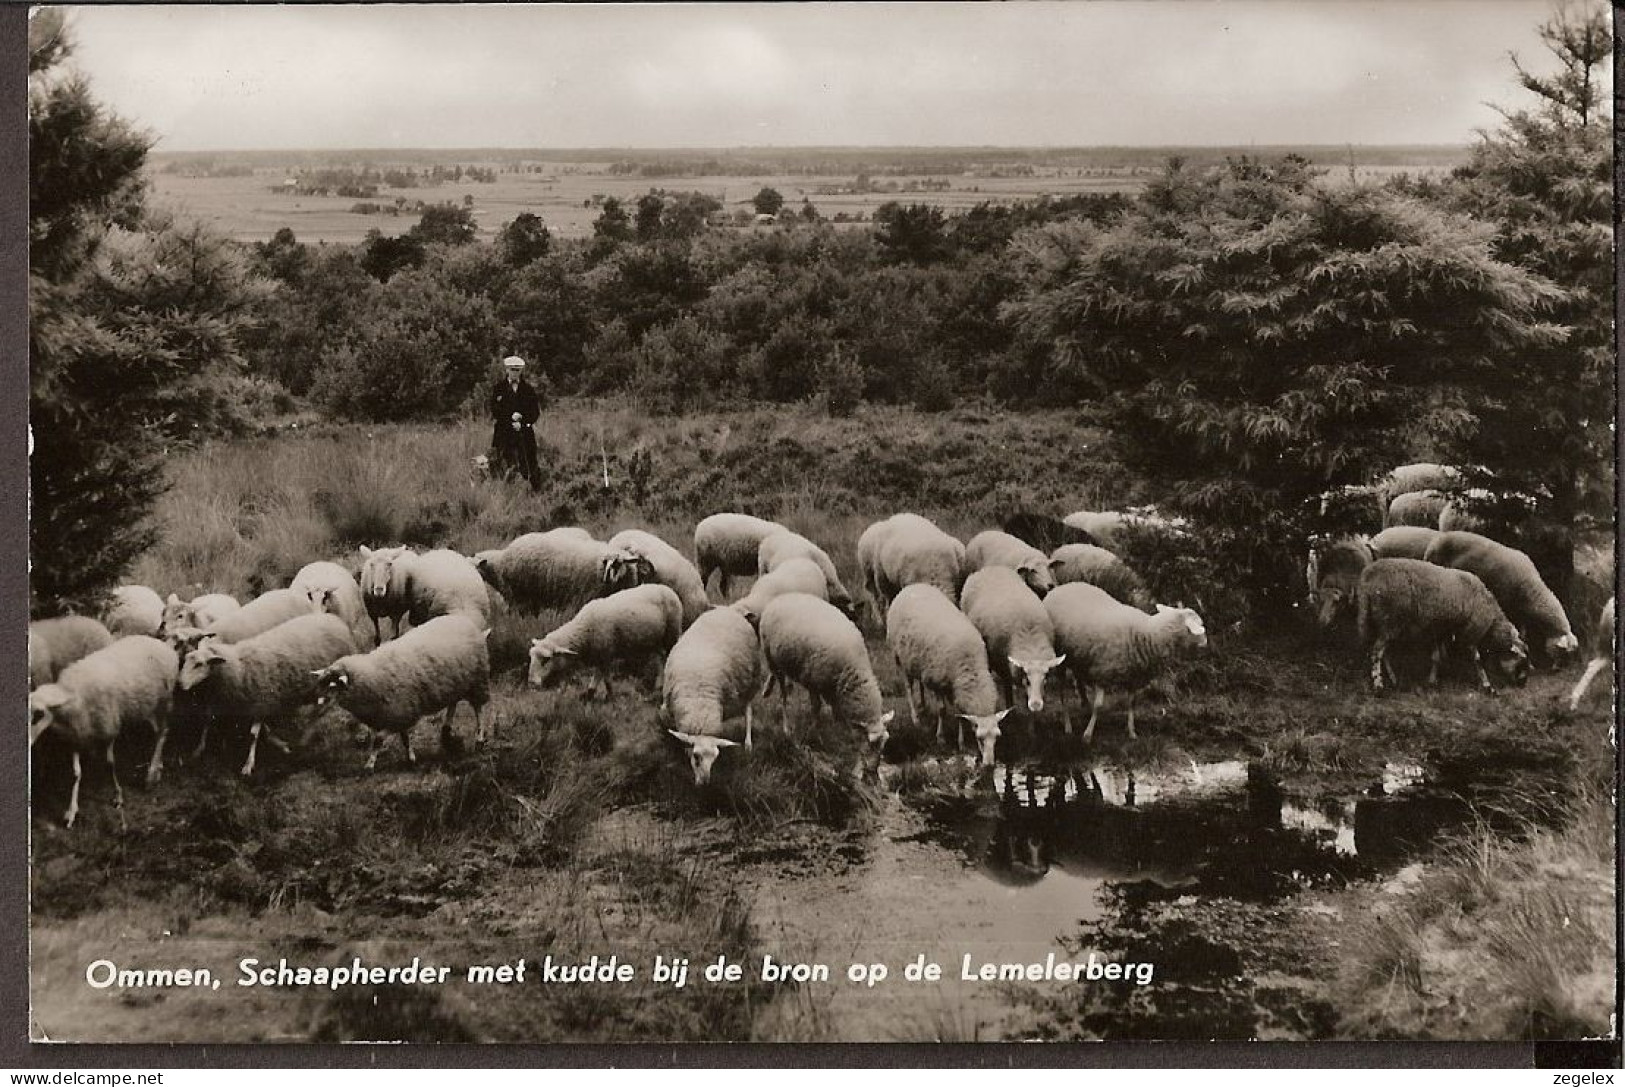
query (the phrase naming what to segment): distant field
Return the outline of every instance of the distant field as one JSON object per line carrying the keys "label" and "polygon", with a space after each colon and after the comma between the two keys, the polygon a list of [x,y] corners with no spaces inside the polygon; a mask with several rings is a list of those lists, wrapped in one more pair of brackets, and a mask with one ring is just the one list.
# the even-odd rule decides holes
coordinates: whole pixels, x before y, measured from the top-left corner
{"label": "distant field", "polygon": [[[980,176],[961,172],[875,177],[876,184],[897,185],[898,191],[822,194],[819,188],[849,185],[854,178],[835,175],[771,174],[653,178],[610,172],[608,162],[548,162],[542,172],[501,172],[494,183],[461,182],[405,189],[381,189],[369,202],[390,205],[396,200],[461,203],[469,196],[487,236],[522,212],[536,213],[560,237],[588,236],[600,209],[591,202],[595,195],[618,197],[629,204],[652,188],[702,192],[718,197],[729,211],[743,208],[764,185],[779,190],[792,210],[809,198],[824,217],[867,215],[889,200],[936,205],[953,212],[984,202],[1007,203],[1051,195],[1138,191],[1159,169],[1154,165],[1126,162],[1119,165],[1037,165],[1030,176]],[[156,156],[150,176],[155,200],[210,223],[226,235],[242,241],[262,241],[286,226],[303,242],[355,243],[373,228],[392,235],[404,232],[417,216],[353,213],[356,197],[298,196],[271,191],[289,175],[295,161],[270,165],[256,157],[253,176],[213,177],[166,172],[164,166],[186,158]],[[1359,180],[1378,180],[1400,172],[1434,173],[1451,165],[1445,160],[1416,161],[1358,163],[1353,170]],[[1321,158],[1333,183],[1347,180],[1350,167]],[[935,191],[904,191],[910,182],[928,182],[949,186]],[[469,157],[458,160],[467,165],[503,165],[502,159]],[[398,160],[427,167],[436,158]]]}

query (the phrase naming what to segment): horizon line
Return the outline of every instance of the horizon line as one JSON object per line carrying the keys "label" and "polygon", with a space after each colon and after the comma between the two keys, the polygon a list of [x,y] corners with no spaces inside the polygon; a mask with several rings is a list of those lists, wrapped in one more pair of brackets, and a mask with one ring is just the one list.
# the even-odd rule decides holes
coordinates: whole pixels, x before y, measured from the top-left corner
{"label": "horizon line", "polygon": [[352,152],[356,153],[449,152],[544,152],[580,154],[610,152],[671,153],[722,153],[808,151],[835,152],[870,151],[1034,151],[1049,152],[1082,151],[1228,150],[1238,149],[1371,148],[1403,150],[1468,148],[1471,140],[1462,142],[1384,143],[1285,141],[1268,143],[1040,144],[838,144],[728,145],[602,145],[578,146],[514,145],[440,145],[259,147],[162,149],[155,145],[150,154],[310,153]]}

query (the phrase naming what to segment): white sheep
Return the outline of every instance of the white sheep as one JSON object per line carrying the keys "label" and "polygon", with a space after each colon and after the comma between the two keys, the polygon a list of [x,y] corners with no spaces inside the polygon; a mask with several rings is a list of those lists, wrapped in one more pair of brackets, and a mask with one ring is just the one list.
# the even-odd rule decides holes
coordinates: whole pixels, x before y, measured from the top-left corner
{"label": "white sheep", "polygon": [[[935,586],[918,584],[905,587],[896,594],[887,612],[886,636],[903,676],[913,724],[919,724],[919,705],[929,708],[936,702],[936,741],[941,743],[944,718],[950,707],[956,714],[956,746],[962,746],[965,721],[972,723],[981,764],[991,766],[1002,720],[1012,709],[998,710],[995,684],[989,663],[987,646],[976,626]],[[913,693],[919,687],[919,704]]]}
{"label": "white sheep", "polygon": [[785,560],[755,582],[747,595],[730,605],[731,609],[745,616],[759,618],[767,603],[777,596],[790,592],[802,592],[828,600],[828,581],[819,566],[810,558],[797,557]]}
{"label": "white sheep", "polygon": [[177,673],[177,662],[173,651],[159,639],[137,635],[120,638],[65,667],[53,682],[41,686],[30,695],[30,747],[48,730],[66,739],[72,750],[73,785],[63,823],[71,828],[79,811],[78,798],[82,774],[81,754],[103,748],[123,822],[123,792],[115,771],[114,743],[126,725],[140,721],[151,725],[158,737],[145,775],[149,785],[157,782],[161,775],[163,750]]}
{"label": "white sheep", "polygon": [[983,638],[994,676],[1002,688],[1006,705],[1014,706],[1014,684],[1024,681],[1029,712],[1038,713],[1043,709],[1043,686],[1047,674],[1065,662],[1065,656],[1055,654],[1052,623],[1039,598],[1021,576],[1007,567],[989,566],[972,573],[966,580],[960,600],[964,613]]}
{"label": "white sheep", "polygon": [[490,626],[491,598],[485,580],[469,558],[453,550],[440,549],[411,555],[405,558],[405,587],[408,604],[407,618],[414,627],[442,615],[464,614],[482,630]]}
{"label": "white sheep", "polygon": [[1591,683],[1599,673],[1613,668],[1615,655],[1616,621],[1615,599],[1611,596],[1600,615],[1594,635],[1593,656],[1571,694],[1569,702],[1571,710],[1579,707]]}
{"label": "white sheep", "polygon": [[1115,553],[1098,545],[1075,543],[1056,548],[1050,558],[1050,568],[1057,585],[1082,581],[1103,588],[1119,601],[1148,612],[1152,607],[1150,593],[1137,572]]}
{"label": "white sheep", "polygon": [[27,636],[28,670],[30,690],[54,681],[65,667],[109,644],[114,638],[104,625],[93,617],[69,615],[29,622]]}
{"label": "white sheep", "polygon": [[816,720],[822,703],[828,703],[835,721],[862,730],[867,742],[861,768],[866,775],[876,773],[894,711],[883,710],[880,691],[861,631],[845,614],[828,602],[810,594],[787,593],[770,600],[760,618],[758,629],[769,677],[763,693],[775,683],[779,687],[783,712],[787,718],[788,683],[796,683],[807,690]]}
{"label": "white sheep", "polygon": [[174,630],[185,628],[204,628],[230,612],[236,611],[241,605],[235,597],[224,593],[210,593],[197,596],[185,602],[176,594],[172,593],[166,598],[158,635],[165,638]]}
{"label": "white sheep", "polygon": [[1172,517],[1160,513],[1153,507],[1141,507],[1123,511],[1079,511],[1063,516],[1063,523],[1087,533],[1093,538],[1096,544],[1116,553],[1121,553],[1131,532],[1150,532],[1178,538],[1186,536],[1188,524],[1184,518]]}
{"label": "white sheep", "polygon": [[[1087,687],[1093,687],[1090,718],[1082,738],[1091,740],[1107,690],[1121,690],[1128,694],[1127,736],[1134,740],[1134,702],[1138,692],[1155,680],[1170,663],[1207,648],[1205,625],[1194,609],[1159,606],[1153,616],[1115,600],[1105,589],[1079,582],[1060,586],[1043,600],[1054,626],[1056,648],[1067,656],[1067,670],[1071,673],[1081,703]],[[1065,730],[1071,734],[1071,718],[1062,697]]]}
{"label": "white sheep", "polygon": [[[253,774],[259,737],[274,722],[295,712],[315,695],[314,675],[337,659],[357,651],[353,635],[341,618],[321,612],[293,618],[253,637],[227,644],[210,637],[186,656],[180,667],[179,684],[181,691],[194,690],[209,719],[250,726],[251,742],[241,775]],[[208,724],[198,746],[202,750]]]}
{"label": "white sheep", "polygon": [[502,548],[480,551],[472,557],[479,574],[506,599],[510,606],[521,613],[536,614],[549,609],[574,609],[602,593],[610,565],[620,553],[590,536],[586,531],[574,526],[521,535]]}
{"label": "white sheep", "polygon": [[813,561],[824,575],[826,582],[827,600],[849,616],[855,615],[852,596],[842,582],[832,560],[822,548],[806,537],[788,530],[783,530],[764,538],[759,546],[757,572],[759,576],[770,573],[780,565],[793,559],[804,558]]}
{"label": "white sheep", "polygon": [[480,628],[466,612],[433,617],[373,651],[342,656],[314,673],[318,707],[333,700],[375,733],[365,769],[374,770],[385,732],[399,735],[409,764],[417,763],[410,730],[422,717],[444,709],[441,730],[442,752],[453,734],[452,724],[458,703],[468,701],[476,719],[476,745],[487,740],[483,711],[489,700],[490,663],[487,642],[490,628]]}
{"label": "white sheep", "polygon": [[1441,516],[1450,501],[1442,492],[1430,489],[1405,492],[1394,497],[1387,507],[1383,521],[1384,529],[1399,526],[1430,527],[1438,528]]}
{"label": "white sheep", "polygon": [[959,540],[945,532],[928,519],[912,513],[900,513],[867,527],[858,542],[858,557],[866,591],[877,626],[884,627],[886,610],[900,589],[912,584],[931,584],[955,602],[964,576],[965,547]]}
{"label": "white sheep", "polygon": [[359,550],[362,563],[358,580],[367,614],[372,619],[376,643],[381,644],[385,641],[381,624],[382,619],[389,619],[392,627],[391,637],[401,633],[403,620],[410,606],[406,590],[406,570],[413,552],[406,546],[373,549],[363,544]]}
{"label": "white sheep", "polygon": [[1457,467],[1428,462],[1419,462],[1399,466],[1393,469],[1375,484],[1385,510],[1390,506],[1395,498],[1404,494],[1425,491],[1445,492],[1456,488],[1461,480],[1461,472]]}
{"label": "white sheep", "polygon": [[1437,529],[1419,526],[1395,526],[1383,530],[1371,539],[1371,548],[1375,558],[1401,558],[1424,559],[1428,548],[1439,535]]}
{"label": "white sheep", "polygon": [[988,530],[976,534],[966,545],[965,574],[993,565],[1007,567],[1016,571],[1035,594],[1041,597],[1055,587],[1056,579],[1052,571],[1050,556],[1013,535],[999,530]]}
{"label": "white sheep", "polygon": [[219,618],[202,631],[222,644],[237,643],[262,634],[287,621],[319,612],[319,606],[302,591],[293,589],[280,589],[267,592]]}
{"label": "white sheep", "polygon": [[697,787],[706,784],[721,749],[736,744],[720,735],[725,721],[743,715],[745,722],[745,747],[752,746],[752,702],[762,685],[762,664],[759,637],[750,621],[734,609],[720,608],[702,615],[678,640],[668,656],[662,680],[662,715],[668,723],[668,732],[685,747]]}
{"label": "white sheep", "polygon": [[1482,656],[1488,652],[1500,675],[1520,685],[1527,674],[1527,652],[1518,634],[1487,586],[1474,574],[1420,560],[1399,558],[1378,560],[1365,569],[1360,578],[1358,622],[1362,642],[1369,647],[1372,687],[1379,690],[1394,677],[1386,650],[1395,641],[1416,643],[1430,648],[1433,663],[1427,682],[1435,684],[1445,644],[1452,642],[1467,647],[1476,668],[1480,685],[1486,692],[1493,689],[1484,667]]}
{"label": "white sheep", "polygon": [[741,513],[725,512],[708,516],[695,525],[694,544],[697,568],[703,584],[709,586],[712,573],[719,573],[719,593],[724,598],[728,596],[730,577],[753,577],[757,574],[759,547],[763,538],[786,529],[777,522]]}
{"label": "white sheep", "polygon": [[157,636],[163,620],[164,600],[153,589],[140,585],[123,585],[114,589],[103,617],[104,624],[114,636],[131,635]]}
{"label": "white sheep", "polygon": [[611,559],[607,580],[612,584],[620,585],[620,568],[629,564],[636,566],[637,572],[632,584],[660,583],[676,592],[683,606],[683,624],[685,628],[711,607],[704,582],[695,566],[675,548],[654,534],[642,530],[628,529],[617,533],[606,542],[606,547],[623,554]]}
{"label": "white sheep", "polygon": [[319,561],[308,564],[300,569],[290,583],[289,588],[304,592],[320,610],[337,615],[359,636],[363,633],[368,616],[360,586],[354,576],[342,566],[334,562]]}
{"label": "white sheep", "polygon": [[602,682],[605,694],[610,694],[610,674],[621,668],[645,672],[661,663],[677,641],[682,631],[683,607],[676,593],[666,585],[648,584],[616,592],[607,597],[587,602],[573,618],[542,638],[531,641],[528,682],[539,687],[551,686],[581,666],[593,667]]}
{"label": "white sheep", "polygon": [[1540,576],[1533,562],[1524,552],[1471,532],[1444,532],[1430,544],[1425,556],[1426,562],[1474,573],[1486,585],[1508,618],[1518,628],[1531,651],[1539,659],[1558,665],[1579,647],[1562,605]]}

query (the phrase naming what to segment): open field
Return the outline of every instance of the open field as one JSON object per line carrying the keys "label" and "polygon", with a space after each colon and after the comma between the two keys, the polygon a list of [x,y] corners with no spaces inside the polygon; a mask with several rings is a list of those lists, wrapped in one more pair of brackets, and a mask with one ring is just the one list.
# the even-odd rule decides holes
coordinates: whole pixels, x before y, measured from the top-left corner
{"label": "open field", "polygon": [[[129,790],[123,834],[102,766],[87,767],[80,826],[60,830],[66,767],[43,740],[36,761],[31,933],[36,1031],[59,1040],[843,1040],[987,1040],[997,1038],[1498,1038],[1606,1033],[1617,956],[1613,941],[1611,769],[1609,706],[1565,707],[1574,669],[1486,698],[1462,680],[1374,697],[1347,632],[1321,636],[1304,620],[1243,632],[1222,611],[1207,615],[1213,651],[1152,691],[1132,742],[1111,706],[1092,745],[1062,732],[1055,691],[1041,715],[1015,714],[989,771],[909,721],[899,677],[879,631],[865,630],[887,705],[899,711],[878,784],[854,780],[855,738],[813,724],[803,698],[760,704],[755,749],[729,751],[701,790],[658,728],[651,693],[624,685],[606,701],[524,686],[526,642],[565,618],[500,612],[492,630],[495,741],[476,750],[466,709],[444,751],[421,727],[417,770],[391,741],[372,775],[342,711],[284,730],[292,753],[265,751],[253,780],[237,775],[244,738],[227,737],[195,761],[183,728],[163,783]],[[599,536],[640,524],[689,552],[694,522],[721,508],[772,515],[823,544],[853,586],[857,534],[876,516],[911,507],[964,537],[1014,510],[1113,506],[1155,499],[1117,466],[1086,411],[1014,414],[967,407],[941,416],[872,407],[839,421],[794,408],[652,421],[614,406],[574,404],[552,410],[540,429],[549,479],[541,494],[468,476],[485,426],[307,427],[175,456],[162,540],[132,575],[162,590],[259,592],[318,557],[353,562],[357,544],[401,541],[473,551],[552,524],[577,523]],[[575,961],[614,954],[641,967],[636,984],[354,989],[237,988],[237,960],[466,964],[546,956]],[[989,983],[961,978],[960,960],[1025,962],[1089,953],[1156,966],[1154,983]],[[221,989],[92,990],[81,981],[87,960],[106,954],[131,967],[196,963],[226,979]],[[646,972],[656,954],[748,963],[742,983],[662,988]],[[905,963],[922,953],[945,965],[941,984],[848,985],[847,962]],[[752,982],[762,956],[831,965],[833,981]],[[121,774],[132,781],[151,741],[132,735],[120,747]],[[640,483],[627,470],[640,450],[652,468]]]}

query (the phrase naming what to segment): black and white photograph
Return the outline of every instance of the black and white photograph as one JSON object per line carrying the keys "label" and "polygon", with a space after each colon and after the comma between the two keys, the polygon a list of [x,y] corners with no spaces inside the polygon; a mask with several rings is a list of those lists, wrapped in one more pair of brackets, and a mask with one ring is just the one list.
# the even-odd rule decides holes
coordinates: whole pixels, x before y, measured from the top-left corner
{"label": "black and white photograph", "polygon": [[304,1043],[1606,1042],[1618,1046],[1614,10],[1597,0],[1033,0],[1029,2],[40,6],[27,16],[28,718],[28,1034],[42,1060],[66,1043],[266,1043],[267,1064]]}

